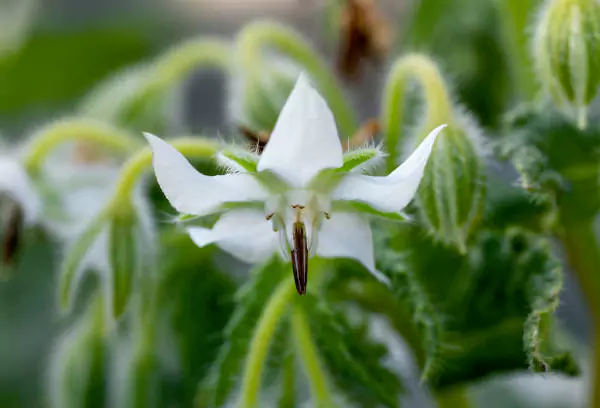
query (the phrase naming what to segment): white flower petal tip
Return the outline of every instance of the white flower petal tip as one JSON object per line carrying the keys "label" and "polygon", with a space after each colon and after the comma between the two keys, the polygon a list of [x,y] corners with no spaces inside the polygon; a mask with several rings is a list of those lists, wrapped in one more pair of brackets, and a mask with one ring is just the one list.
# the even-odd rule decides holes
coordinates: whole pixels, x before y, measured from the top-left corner
{"label": "white flower petal tip", "polygon": [[343,152],[334,117],[326,102],[310,84],[306,75],[301,74],[281,111],[268,143],[263,152],[257,167],[258,171],[271,170],[279,175],[295,187],[305,186],[312,178],[322,170],[328,168],[340,168],[343,164]]}
{"label": "white flower petal tip", "polygon": [[245,202],[257,200],[264,200],[265,196],[264,190],[252,176],[244,174],[238,174],[211,176],[207,176],[198,172],[178,150],[158,137],[148,133],[143,133],[150,144],[153,154],[153,167],[158,183],[169,202],[178,212],[193,215],[205,215],[218,211],[221,205],[230,202]]}
{"label": "white flower petal tip", "polygon": [[421,180],[428,160],[438,135],[448,125],[444,124],[435,128],[404,162],[386,177],[369,176],[357,174],[351,174],[343,179],[334,192],[333,197],[339,200],[359,201],[367,204],[379,211],[393,213],[400,213],[413,198],[416,193]]}

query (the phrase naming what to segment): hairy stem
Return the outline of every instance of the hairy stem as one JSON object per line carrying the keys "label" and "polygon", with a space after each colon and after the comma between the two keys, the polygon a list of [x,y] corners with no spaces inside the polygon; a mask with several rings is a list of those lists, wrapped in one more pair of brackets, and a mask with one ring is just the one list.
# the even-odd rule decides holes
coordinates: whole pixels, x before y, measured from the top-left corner
{"label": "hairy stem", "polygon": [[141,145],[141,141],[128,133],[116,127],[92,120],[82,119],[65,119],[50,124],[43,128],[33,139],[28,149],[27,154],[24,160],[24,165],[27,171],[31,174],[38,174],[41,170],[45,159],[60,145],[67,142],[79,141],[90,142],[113,150],[117,152],[127,154],[133,151]]}
{"label": "hairy stem", "polygon": [[590,387],[592,394],[590,398],[590,407],[600,407],[600,246],[593,230],[593,221],[575,220],[571,222],[567,220],[563,224],[563,230],[562,239],[570,265],[577,277],[587,302],[593,319],[594,331],[593,351],[594,355],[592,371],[592,381]]}
{"label": "hairy stem", "polygon": [[324,371],[315,346],[313,342],[311,332],[305,315],[300,307],[294,307],[292,318],[292,327],[299,356],[302,362],[308,380],[311,393],[314,402],[313,406],[321,408],[328,408],[334,406],[333,399],[328,386],[329,382],[327,377]]}
{"label": "hairy stem", "polygon": [[251,408],[256,407],[259,399],[262,377],[263,368],[273,336],[282,317],[288,308],[292,297],[296,291],[292,279],[285,279],[278,287],[270,298],[259,320],[250,345],[248,356],[244,369],[239,404],[240,408]]}
{"label": "hairy stem", "polygon": [[[251,91],[252,82],[262,74],[261,52],[262,46],[269,46],[289,57],[304,68],[317,83],[318,88],[328,102],[343,135],[349,137],[357,130],[357,121],[352,109],[343,93],[339,84],[333,75],[321,59],[299,34],[282,25],[268,22],[257,22],[248,25],[241,31],[238,37],[239,53],[247,78],[246,85]],[[246,92],[246,98],[252,98],[251,92]]]}
{"label": "hairy stem", "polygon": [[384,90],[382,106],[383,111],[381,120],[388,153],[387,171],[394,171],[399,152],[399,145],[402,141],[400,136],[403,118],[406,89],[407,84],[410,79],[415,79],[422,88],[426,110],[424,125],[427,132],[444,123],[451,126],[453,116],[450,95],[443,78],[434,61],[424,55],[416,54],[410,54],[398,59],[393,66],[390,73]]}

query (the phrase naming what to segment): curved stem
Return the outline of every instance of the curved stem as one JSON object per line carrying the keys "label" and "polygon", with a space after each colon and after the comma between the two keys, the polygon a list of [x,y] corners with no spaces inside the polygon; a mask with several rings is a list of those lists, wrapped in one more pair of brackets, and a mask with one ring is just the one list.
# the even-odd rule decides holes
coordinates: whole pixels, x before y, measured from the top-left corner
{"label": "curved stem", "polygon": [[384,137],[387,145],[388,155],[387,171],[395,170],[399,149],[401,126],[403,118],[406,87],[409,79],[413,78],[417,80],[423,92],[426,105],[426,115],[424,123],[426,129],[430,130],[439,125],[445,123],[451,126],[453,116],[450,95],[442,76],[433,60],[424,55],[416,54],[410,54],[397,60],[391,70],[384,90],[382,108],[382,123]]}
{"label": "curved stem", "polygon": [[312,340],[311,332],[305,315],[300,307],[294,307],[292,318],[292,327],[299,356],[306,372],[315,407],[328,408],[334,406],[333,399],[328,386],[329,382],[319,359],[316,348]]}
{"label": "curved stem", "polygon": [[563,221],[563,230],[562,239],[567,255],[568,260],[577,277],[589,307],[593,321],[594,331],[593,351],[594,355],[592,371],[592,380],[590,387],[591,392],[590,407],[600,407],[600,246],[593,230],[593,220],[588,222],[581,220],[568,221],[568,219]]}
{"label": "curved stem", "polygon": [[[140,151],[129,159],[124,165],[122,169],[117,183],[117,187],[114,199],[118,201],[125,200],[129,200],[130,196],[140,177],[152,164],[152,150],[148,147]],[[219,144],[209,140],[197,138],[179,138],[168,141],[169,143],[182,153],[187,156],[199,158],[211,158],[218,150]]]}
{"label": "curved stem", "polygon": [[285,279],[278,287],[269,300],[259,320],[250,345],[248,356],[244,370],[239,406],[242,408],[252,408],[256,406],[258,401],[262,377],[263,368],[271,342],[277,328],[279,322],[286,311],[295,292],[293,281],[289,279]]}
{"label": "curved stem", "polygon": [[[245,86],[251,88],[254,78],[261,76],[261,48],[267,45],[286,55],[304,68],[316,82],[320,91],[328,102],[343,135],[349,137],[354,133],[358,126],[353,111],[334,76],[321,59],[305,42],[301,36],[282,25],[269,22],[256,22],[246,26],[240,33],[238,37],[238,48],[242,66],[245,70],[244,74],[249,76]],[[251,98],[251,92],[246,92],[246,97]]]}
{"label": "curved stem", "polygon": [[438,408],[467,408],[471,406],[470,404],[466,387],[458,385],[460,386],[455,386],[448,389],[445,389],[437,394],[435,398],[437,402]]}
{"label": "curved stem", "polygon": [[141,142],[127,133],[118,128],[96,121],[84,119],[65,119],[46,126],[35,136],[29,146],[27,154],[24,160],[24,165],[27,171],[31,174],[35,174],[39,173],[46,157],[56,148],[63,143],[75,141],[82,141],[94,143],[111,149],[121,153],[129,153],[139,147]]}
{"label": "curved stem", "polygon": [[230,66],[232,53],[230,45],[226,41],[215,39],[208,39],[204,38],[199,40],[190,40],[170,50],[154,62],[151,72],[149,80],[132,101],[130,107],[134,105],[138,102],[147,98],[149,94],[168,88],[174,85],[179,81],[191,74],[194,70],[200,67],[213,67],[226,69]]}

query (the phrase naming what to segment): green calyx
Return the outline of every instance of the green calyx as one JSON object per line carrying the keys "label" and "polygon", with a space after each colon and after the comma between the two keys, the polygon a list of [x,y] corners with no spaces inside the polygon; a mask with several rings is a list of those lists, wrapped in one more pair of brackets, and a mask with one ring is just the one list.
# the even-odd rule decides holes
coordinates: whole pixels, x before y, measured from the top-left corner
{"label": "green calyx", "polygon": [[576,116],[577,122],[581,129],[587,125],[587,107],[597,93],[597,89],[600,82],[600,4],[593,0],[555,0],[548,3],[538,23],[535,34],[534,40],[536,67],[544,86],[559,106],[565,106],[571,109]]}

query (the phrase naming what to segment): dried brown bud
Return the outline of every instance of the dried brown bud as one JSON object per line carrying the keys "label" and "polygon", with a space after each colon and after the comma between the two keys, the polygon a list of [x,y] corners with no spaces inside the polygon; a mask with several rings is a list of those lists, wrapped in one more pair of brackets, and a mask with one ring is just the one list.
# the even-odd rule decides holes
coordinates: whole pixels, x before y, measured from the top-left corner
{"label": "dried brown bud", "polygon": [[8,213],[2,228],[2,245],[3,249],[2,258],[2,262],[4,266],[12,266],[18,252],[21,240],[24,215],[22,207],[16,203],[11,203],[10,207],[7,212]]}
{"label": "dried brown bud", "polygon": [[380,132],[381,128],[379,121],[376,119],[370,119],[364,123],[362,127],[350,138],[349,145],[349,149],[360,147],[365,145],[373,141],[376,134]]}
{"label": "dried brown bud", "polygon": [[378,60],[387,54],[391,46],[392,34],[389,25],[377,8],[374,0],[346,0],[346,5],[343,9],[340,24],[340,40],[338,60],[338,68],[341,74],[348,78],[354,78],[359,74],[361,62],[365,59]]}
{"label": "dried brown bud", "polygon": [[239,125],[238,128],[242,135],[250,141],[251,147],[257,151],[257,153],[261,154],[268,141],[270,136],[270,132],[264,131],[255,131],[243,125]]}

